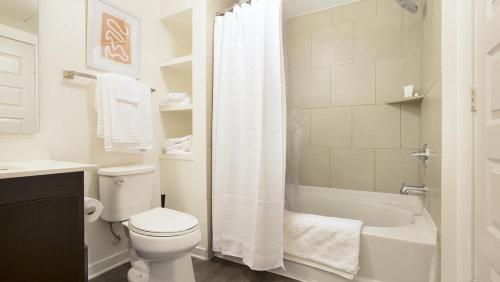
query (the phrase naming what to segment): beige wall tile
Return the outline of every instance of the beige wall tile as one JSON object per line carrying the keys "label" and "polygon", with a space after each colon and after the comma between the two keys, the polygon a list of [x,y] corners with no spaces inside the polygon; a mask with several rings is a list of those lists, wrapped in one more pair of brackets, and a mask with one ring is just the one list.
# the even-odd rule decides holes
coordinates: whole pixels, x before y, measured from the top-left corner
{"label": "beige wall tile", "polygon": [[352,111],[353,126],[352,131],[352,144],[354,148],[400,148],[400,106],[378,105],[368,105],[366,106],[353,106]]}
{"label": "beige wall tile", "polygon": [[320,68],[308,70],[291,71],[289,83],[292,95],[297,95],[298,106],[306,108],[317,107],[328,107],[330,104],[330,67],[325,68]]}
{"label": "beige wall tile", "polygon": [[377,6],[376,0],[360,0],[362,1],[355,2],[347,5],[343,5],[333,8],[333,24],[335,25],[347,22],[352,22],[357,20],[375,16],[376,14],[376,4]]}
{"label": "beige wall tile", "polygon": [[303,126],[303,131],[302,146],[310,146],[311,142],[311,110],[307,109],[302,109],[304,110],[301,110]]}
{"label": "beige wall tile", "polygon": [[332,153],[332,162],[331,181],[332,187],[346,189],[351,189],[369,191],[374,191],[374,176],[375,172],[374,163],[374,150],[364,149],[334,149]]}
{"label": "beige wall tile", "polygon": [[313,29],[327,26],[331,25],[331,17],[332,19],[331,9],[327,9],[313,13],[295,17],[288,19],[286,25],[286,33],[290,34],[299,32],[308,31]]}
{"label": "beige wall tile", "polygon": [[421,110],[420,145],[428,144],[430,149],[434,154],[431,155],[428,166],[425,172],[420,174],[424,177],[421,181],[427,185],[430,190],[426,206],[433,219],[438,227],[440,226],[441,194],[441,143],[442,97],[441,64],[441,0],[427,0],[426,6],[426,11],[422,26],[422,85],[423,93],[426,95],[421,104]]}
{"label": "beige wall tile", "polygon": [[329,187],[330,161],[330,148],[303,148],[301,158],[301,162],[299,168],[299,181],[301,185],[305,185],[325,187]]}
{"label": "beige wall tile", "polygon": [[290,69],[309,69],[311,66],[311,32],[301,32],[294,34],[288,35],[286,45],[288,56],[288,61]]}
{"label": "beige wall tile", "polygon": [[414,14],[406,12],[403,13],[403,55],[417,55],[421,53],[422,43],[422,18],[420,10],[417,14]]}
{"label": "beige wall tile", "polygon": [[[402,181],[419,184],[418,163],[414,160],[408,159],[409,153],[419,148],[423,140],[436,144],[438,128],[426,128],[426,137],[421,135],[420,107],[416,104],[389,106],[382,102],[403,97],[403,85],[414,84],[417,91],[426,94],[418,88],[426,75],[429,82],[441,71],[428,72],[436,64],[436,44],[427,43],[426,47],[422,46],[423,36],[436,38],[436,25],[429,20],[436,20],[437,16],[427,17],[428,33],[423,30],[422,16],[405,13],[394,0],[362,0],[351,4],[294,18],[287,21],[287,48],[290,74],[287,81],[291,94],[299,96],[299,105],[304,124],[302,142],[304,146],[299,172],[301,184],[306,185],[398,193]],[[437,109],[433,99],[437,99],[437,85],[432,94],[424,99],[422,112],[429,112],[429,116],[425,122],[431,125]],[[439,194],[436,189],[430,209],[437,212],[436,199]],[[424,59],[424,55],[428,65],[424,67]],[[427,0],[434,3],[441,0]]]}
{"label": "beige wall tile", "polygon": [[366,19],[355,22],[354,27],[354,57],[355,61],[364,61],[378,59],[400,57],[402,54],[402,14],[389,14]]}
{"label": "beige wall tile", "polygon": [[404,182],[411,185],[418,185],[418,167],[419,163],[418,160],[411,157],[412,150],[386,149],[380,149],[375,151],[375,192],[394,193],[399,193],[401,185]]}
{"label": "beige wall tile", "polygon": [[440,78],[427,94],[422,101],[420,116],[420,145],[428,144],[430,150],[436,154],[440,155],[442,151],[441,149],[442,139],[442,129],[441,125],[442,115],[442,84]]}
{"label": "beige wall tile", "polygon": [[437,226],[440,228],[441,216],[441,165],[442,157],[434,155],[429,158],[428,168],[427,166],[426,173],[425,182],[423,182],[428,188],[429,190],[426,205],[427,210],[428,210]]}
{"label": "beige wall tile", "polygon": [[393,59],[389,59],[377,61],[376,74],[376,91],[377,95],[376,99],[377,103],[383,103],[387,101],[400,99],[404,97],[403,90],[404,86],[413,84],[418,93],[420,90],[420,58],[417,56],[411,56],[409,57],[405,57]]}
{"label": "beige wall tile", "polygon": [[350,147],[351,143],[351,107],[333,107],[335,108],[315,109],[311,109],[311,142],[312,146],[344,147]]}
{"label": "beige wall tile", "polygon": [[349,63],[353,61],[353,23],[347,23],[340,25],[313,30],[312,33],[312,67],[328,66],[333,65]]}
{"label": "beige wall tile", "polygon": [[358,63],[333,67],[331,84],[332,88],[332,104],[336,106],[354,105],[375,104],[375,62],[364,62],[362,63]]}
{"label": "beige wall tile", "polygon": [[403,10],[401,8],[395,0],[377,0],[377,14],[380,15],[395,13],[402,13]]}
{"label": "beige wall tile", "polygon": [[409,104],[401,104],[401,148],[417,149],[422,146],[419,146],[420,130],[420,103],[413,103]]}
{"label": "beige wall tile", "polygon": [[441,73],[441,0],[427,0],[425,16],[423,20],[422,33],[422,83],[423,94],[426,94],[439,77]]}

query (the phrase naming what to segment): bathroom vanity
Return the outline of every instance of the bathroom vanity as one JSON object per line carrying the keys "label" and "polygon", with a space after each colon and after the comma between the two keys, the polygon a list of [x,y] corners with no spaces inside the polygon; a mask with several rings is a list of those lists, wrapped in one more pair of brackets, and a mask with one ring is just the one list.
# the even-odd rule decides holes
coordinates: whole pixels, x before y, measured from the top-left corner
{"label": "bathroom vanity", "polygon": [[0,218],[2,222],[2,230],[0,234],[0,249],[1,281],[10,282],[22,282],[29,281],[46,282],[63,281],[85,282],[83,197],[84,189],[84,170],[94,169],[98,166],[52,161],[33,161],[31,162],[0,163]]}

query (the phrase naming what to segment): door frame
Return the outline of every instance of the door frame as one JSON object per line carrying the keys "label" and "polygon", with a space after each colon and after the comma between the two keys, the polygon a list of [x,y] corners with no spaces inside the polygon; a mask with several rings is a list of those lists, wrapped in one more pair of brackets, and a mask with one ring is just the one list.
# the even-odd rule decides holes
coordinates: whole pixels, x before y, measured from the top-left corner
{"label": "door frame", "polygon": [[471,90],[474,84],[474,0],[442,0],[442,62],[443,84],[442,129],[442,170],[441,231],[441,282],[469,282],[474,280],[474,175],[474,122],[475,115],[471,110]]}

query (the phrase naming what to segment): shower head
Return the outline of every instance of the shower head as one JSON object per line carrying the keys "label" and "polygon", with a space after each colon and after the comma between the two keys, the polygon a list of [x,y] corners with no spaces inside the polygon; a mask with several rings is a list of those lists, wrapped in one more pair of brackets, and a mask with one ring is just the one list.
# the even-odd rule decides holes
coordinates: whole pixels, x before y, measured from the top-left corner
{"label": "shower head", "polygon": [[401,7],[409,12],[413,13],[417,13],[418,9],[418,5],[412,0],[396,0],[396,2],[398,2]]}

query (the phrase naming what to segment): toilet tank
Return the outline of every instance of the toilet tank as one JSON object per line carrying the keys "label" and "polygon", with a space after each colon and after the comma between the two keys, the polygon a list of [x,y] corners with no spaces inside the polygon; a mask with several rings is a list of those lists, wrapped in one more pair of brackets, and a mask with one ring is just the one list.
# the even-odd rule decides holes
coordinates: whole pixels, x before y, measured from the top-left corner
{"label": "toilet tank", "polygon": [[141,164],[135,165],[103,168],[98,170],[99,180],[99,188],[100,200],[103,204],[104,208],[101,218],[110,222],[118,222],[127,220],[133,215],[151,209],[152,196],[153,190],[153,177],[156,166]]}

